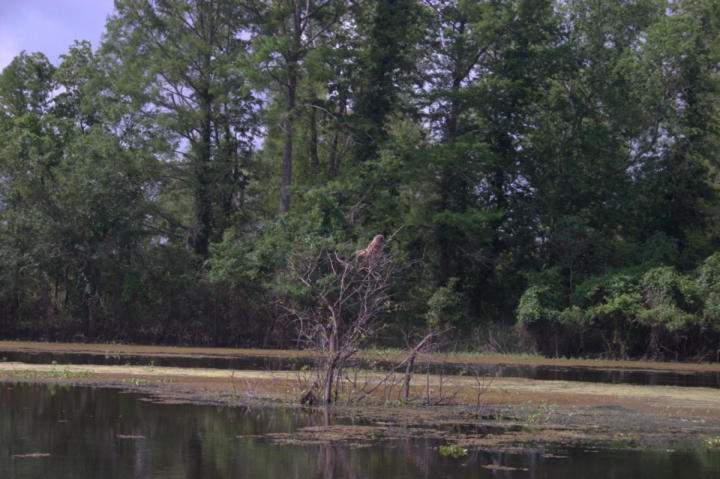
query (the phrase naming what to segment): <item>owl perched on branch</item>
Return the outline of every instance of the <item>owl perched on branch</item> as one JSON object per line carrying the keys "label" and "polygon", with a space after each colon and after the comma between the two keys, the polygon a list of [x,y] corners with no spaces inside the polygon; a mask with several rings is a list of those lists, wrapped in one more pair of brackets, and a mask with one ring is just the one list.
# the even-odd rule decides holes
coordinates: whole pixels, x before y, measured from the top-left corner
{"label": "owl perched on branch", "polygon": [[377,234],[372,240],[366,248],[357,251],[353,254],[357,258],[371,258],[384,250],[384,236],[381,234]]}

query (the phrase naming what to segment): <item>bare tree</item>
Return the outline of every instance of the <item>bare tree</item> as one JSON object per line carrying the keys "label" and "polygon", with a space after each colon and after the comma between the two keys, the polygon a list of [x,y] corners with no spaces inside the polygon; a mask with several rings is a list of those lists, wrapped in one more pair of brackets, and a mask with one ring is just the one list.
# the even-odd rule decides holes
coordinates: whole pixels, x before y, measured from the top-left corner
{"label": "bare tree", "polygon": [[390,289],[393,284],[396,268],[389,254],[380,247],[365,255],[345,255],[338,252],[325,250],[309,252],[289,262],[289,277],[303,285],[303,294],[297,296],[286,306],[290,317],[296,322],[298,334],[301,341],[320,352],[320,373],[315,387],[320,390],[322,403],[332,403],[334,380],[363,342],[375,334],[380,324],[380,316],[390,307]]}

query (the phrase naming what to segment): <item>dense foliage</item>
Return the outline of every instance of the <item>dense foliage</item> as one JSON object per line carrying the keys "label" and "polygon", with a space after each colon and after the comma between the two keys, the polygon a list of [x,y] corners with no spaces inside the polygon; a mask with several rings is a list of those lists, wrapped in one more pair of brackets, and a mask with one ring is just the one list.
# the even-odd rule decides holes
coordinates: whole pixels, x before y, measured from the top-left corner
{"label": "dense foliage", "polygon": [[21,53],[0,74],[0,336],[209,344],[287,346],[297,340],[283,310],[298,291],[288,275],[289,259],[316,249],[353,251],[383,233],[390,253],[402,263],[378,342],[398,345],[414,331],[451,328],[460,347],[527,348],[554,355],[714,359],[720,349],[720,285],[718,167],[720,140],[720,3],[710,0],[363,0],[117,0],[102,43],[95,51],[88,42],[76,42],[55,66],[41,53]]}

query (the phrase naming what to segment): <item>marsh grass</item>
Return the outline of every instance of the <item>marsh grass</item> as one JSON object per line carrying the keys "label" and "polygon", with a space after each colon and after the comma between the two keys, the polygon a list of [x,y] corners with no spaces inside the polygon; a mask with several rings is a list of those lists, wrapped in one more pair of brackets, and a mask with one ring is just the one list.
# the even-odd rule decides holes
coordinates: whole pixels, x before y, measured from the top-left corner
{"label": "marsh grass", "polygon": [[153,381],[146,379],[135,377],[132,377],[128,378],[123,378],[122,381],[124,383],[129,384],[136,387],[140,387],[149,385],[153,383]]}
{"label": "marsh grass", "polygon": [[71,370],[68,366],[61,369],[53,369],[49,371],[29,370],[14,370],[7,371],[8,376],[15,378],[30,379],[48,379],[69,380],[79,378],[87,377],[91,375],[90,371]]}

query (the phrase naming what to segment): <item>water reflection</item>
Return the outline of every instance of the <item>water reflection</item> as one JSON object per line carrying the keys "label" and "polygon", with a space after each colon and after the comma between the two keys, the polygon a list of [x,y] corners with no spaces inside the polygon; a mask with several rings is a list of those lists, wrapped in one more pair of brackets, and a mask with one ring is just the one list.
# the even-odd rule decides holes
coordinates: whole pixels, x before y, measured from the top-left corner
{"label": "water reflection", "polygon": [[588,452],[580,449],[556,452],[567,457],[551,457],[542,448],[518,454],[472,451],[461,459],[440,456],[433,440],[406,440],[381,442],[370,447],[354,448],[345,444],[278,445],[263,435],[272,432],[292,432],[301,427],[338,419],[283,409],[251,409],[152,403],[137,395],[121,393],[117,390],[20,384],[0,384],[0,479],[37,478],[278,478],[299,479],[322,478],[530,478],[570,477],[591,478],[624,477],[661,479],[675,477],[720,478],[720,453],[706,451],[674,453],[627,451]]}

